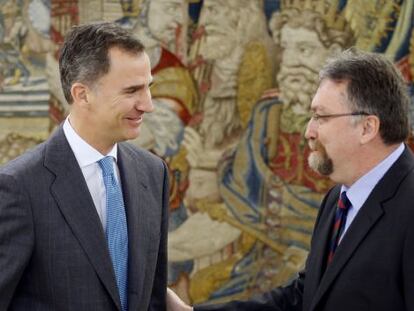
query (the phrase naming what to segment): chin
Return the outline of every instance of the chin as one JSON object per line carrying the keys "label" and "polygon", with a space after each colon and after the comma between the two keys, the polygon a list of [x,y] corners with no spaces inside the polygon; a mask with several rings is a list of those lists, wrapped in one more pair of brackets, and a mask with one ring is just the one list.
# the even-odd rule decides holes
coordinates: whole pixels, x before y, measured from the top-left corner
{"label": "chin", "polygon": [[131,140],[135,139],[140,135],[140,131],[137,127],[137,129],[131,130],[131,129],[124,133],[122,141]]}
{"label": "chin", "polygon": [[327,158],[323,157],[321,153],[317,151],[312,151],[314,152],[311,152],[308,158],[308,163],[309,167],[317,173],[323,176],[329,176],[332,174],[333,168],[332,164],[329,158]]}
{"label": "chin", "polygon": [[308,164],[311,169],[316,172],[318,172],[317,168],[318,166],[318,160],[317,158],[318,156],[315,151],[312,151],[309,155],[308,160]]}

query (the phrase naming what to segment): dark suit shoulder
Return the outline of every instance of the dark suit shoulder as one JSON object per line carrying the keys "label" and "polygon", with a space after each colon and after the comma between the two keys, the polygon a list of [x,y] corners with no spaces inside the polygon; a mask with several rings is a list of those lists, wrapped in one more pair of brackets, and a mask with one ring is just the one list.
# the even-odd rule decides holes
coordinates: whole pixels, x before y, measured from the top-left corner
{"label": "dark suit shoulder", "polygon": [[[372,192],[371,197],[380,202],[395,201],[395,200],[403,202],[402,200],[407,200],[410,198],[414,198],[414,157],[411,151],[406,146],[406,149],[378,183]],[[408,204],[400,204],[403,205],[410,205]]]}
{"label": "dark suit shoulder", "polygon": [[[414,215],[414,206],[408,202],[414,202],[414,167],[411,167],[410,169],[397,185],[394,186],[395,191],[390,198],[384,202],[385,206],[389,202],[393,202],[392,210],[398,210],[404,215],[406,215],[402,217],[406,219],[410,222]],[[412,217],[406,218],[409,214]]]}

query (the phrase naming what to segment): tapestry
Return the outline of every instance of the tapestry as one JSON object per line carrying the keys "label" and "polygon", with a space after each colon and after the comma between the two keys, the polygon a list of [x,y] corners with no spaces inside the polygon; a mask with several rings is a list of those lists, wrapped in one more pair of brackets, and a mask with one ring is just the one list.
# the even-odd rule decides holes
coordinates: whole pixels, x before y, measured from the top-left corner
{"label": "tapestry", "polygon": [[[309,116],[309,107],[318,84],[318,72],[329,56],[353,46],[368,51],[383,53],[393,60],[404,76],[412,97],[411,118],[414,119],[414,0],[93,0],[0,0],[0,121],[15,120],[16,129],[10,121],[6,132],[0,123],[0,160],[4,163],[45,138],[31,135],[18,124],[19,117],[31,118],[44,117],[44,125],[51,131],[67,116],[69,109],[60,87],[57,57],[64,35],[73,25],[95,21],[114,21],[133,32],[144,44],[151,61],[154,83],[151,90],[155,111],[145,115],[140,136],[130,143],[149,150],[167,161],[170,177],[170,207],[168,283],[188,303],[218,302],[246,298],[288,282],[304,266],[315,219],[320,202],[332,183],[311,170],[307,163],[309,148],[304,138],[304,132]],[[30,128],[37,125],[25,121]]]}
{"label": "tapestry", "polygon": [[45,57],[50,45],[49,29],[50,25],[50,2],[46,0],[0,0],[0,136],[3,137],[11,132],[15,132],[25,136],[35,135],[39,139],[48,136],[48,113],[49,91],[45,70]]}

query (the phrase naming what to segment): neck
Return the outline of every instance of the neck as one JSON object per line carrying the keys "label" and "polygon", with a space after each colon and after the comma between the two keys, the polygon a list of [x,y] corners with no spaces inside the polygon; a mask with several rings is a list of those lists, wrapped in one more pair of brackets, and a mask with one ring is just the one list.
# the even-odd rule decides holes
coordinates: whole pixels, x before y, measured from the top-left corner
{"label": "neck", "polygon": [[348,187],[352,186],[356,181],[373,169],[399,147],[400,143],[390,145],[386,145],[382,142],[372,142],[377,146],[366,146],[362,147],[361,152],[358,156],[355,157],[355,161],[356,169],[353,174],[342,183]]}
{"label": "neck", "polygon": [[87,120],[82,121],[78,118],[77,114],[72,111],[69,117],[69,121],[72,127],[77,134],[86,142],[91,146],[98,151],[103,155],[107,154],[111,151],[115,144],[115,142],[111,143],[107,143],[108,139],[100,136],[98,130],[92,130],[87,126],[88,122]]}

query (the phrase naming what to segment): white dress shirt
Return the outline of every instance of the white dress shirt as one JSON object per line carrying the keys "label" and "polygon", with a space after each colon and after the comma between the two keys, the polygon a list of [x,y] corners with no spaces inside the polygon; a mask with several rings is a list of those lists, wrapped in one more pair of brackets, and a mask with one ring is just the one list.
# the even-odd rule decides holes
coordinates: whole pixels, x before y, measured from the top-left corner
{"label": "white dress shirt", "polygon": [[107,155],[103,155],[84,140],[77,134],[71,125],[68,117],[64,122],[63,128],[64,133],[80,167],[93,200],[95,207],[103,226],[104,230],[106,230],[106,191],[103,179],[102,170],[97,162],[106,156],[112,156],[115,161],[113,162],[115,175],[119,183],[119,172],[116,164],[117,156],[117,145],[115,144],[111,151]]}
{"label": "white dress shirt", "polygon": [[352,205],[348,212],[345,227],[341,236],[341,240],[345,233],[348,229],[355,218],[357,214],[377,184],[391,167],[398,159],[403,152],[405,147],[404,144],[402,144],[382,161],[348,188],[344,185],[342,185],[341,192],[346,191],[347,196]]}

